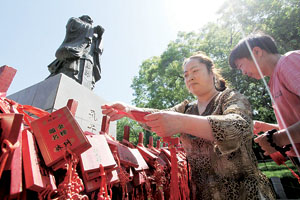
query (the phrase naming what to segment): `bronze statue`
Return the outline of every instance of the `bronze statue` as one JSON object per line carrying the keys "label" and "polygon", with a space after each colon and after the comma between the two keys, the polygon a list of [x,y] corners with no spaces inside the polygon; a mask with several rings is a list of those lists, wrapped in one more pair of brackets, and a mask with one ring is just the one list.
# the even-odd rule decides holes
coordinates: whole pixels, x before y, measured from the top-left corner
{"label": "bronze statue", "polygon": [[100,26],[92,27],[93,20],[87,15],[84,15],[78,18],[70,18],[66,26],[66,35],[64,40],[60,46],[57,50],[55,55],[56,59],[52,63],[48,65],[48,69],[51,73],[48,78],[57,74],[62,73],[70,77],[75,80],[79,83],[92,90],[94,87],[96,82],[101,79],[101,74],[100,57],[103,52],[101,45],[102,36],[105,30]]}

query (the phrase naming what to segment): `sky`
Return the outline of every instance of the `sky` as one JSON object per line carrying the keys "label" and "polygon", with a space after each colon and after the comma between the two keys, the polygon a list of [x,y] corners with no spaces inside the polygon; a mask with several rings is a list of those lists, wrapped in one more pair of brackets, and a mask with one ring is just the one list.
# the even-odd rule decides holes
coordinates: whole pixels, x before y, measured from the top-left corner
{"label": "sky", "polygon": [[100,25],[105,29],[102,40],[104,49],[101,59],[102,79],[96,83],[93,93],[110,102],[121,101],[130,104],[134,98],[133,91],[130,86],[134,77],[138,75],[139,67],[146,60],[154,56],[160,56],[167,48],[168,44],[176,39],[179,31],[191,32],[199,30],[204,24],[217,18],[216,12],[222,4],[224,0],[141,0],[72,0],[53,0],[49,1],[27,0],[16,0],[14,1],[1,1],[0,6],[1,29],[0,34],[1,47],[0,52],[0,66],[7,65],[17,69],[17,73],[7,93],[9,95],[41,82],[50,74],[47,67],[55,58],[55,53],[65,37],[65,27],[69,18],[89,15],[94,21],[93,26]]}

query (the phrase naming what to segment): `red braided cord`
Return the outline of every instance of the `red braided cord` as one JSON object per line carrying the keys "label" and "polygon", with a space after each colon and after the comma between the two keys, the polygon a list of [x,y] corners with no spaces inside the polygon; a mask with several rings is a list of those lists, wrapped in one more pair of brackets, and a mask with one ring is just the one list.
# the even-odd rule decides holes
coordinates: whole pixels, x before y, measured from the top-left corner
{"label": "red braided cord", "polygon": [[8,157],[10,153],[12,153],[18,146],[19,148],[19,142],[17,142],[13,145],[9,140],[5,139],[4,139],[1,146],[2,154],[0,158],[0,180]]}

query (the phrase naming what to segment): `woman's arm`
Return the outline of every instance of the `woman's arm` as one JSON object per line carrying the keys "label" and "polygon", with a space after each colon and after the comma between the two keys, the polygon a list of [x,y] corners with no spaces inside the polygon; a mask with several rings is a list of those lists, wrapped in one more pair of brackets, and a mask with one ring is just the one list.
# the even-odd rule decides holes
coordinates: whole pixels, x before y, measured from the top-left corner
{"label": "woman's arm", "polygon": [[147,126],[151,127],[151,130],[161,137],[166,137],[171,136],[178,133],[186,133],[208,140],[213,141],[214,139],[211,127],[206,117],[196,115],[184,114],[175,112],[167,111],[162,111],[145,116]]}
{"label": "woman's arm", "polygon": [[152,128],[150,129],[162,137],[169,136],[179,133],[186,133],[208,140],[216,142],[221,152],[227,153],[236,150],[246,139],[247,141],[253,136],[252,129],[252,125],[250,105],[246,98],[239,94],[232,92],[225,92],[228,94],[221,97],[222,99],[218,102],[221,106],[222,110],[216,112],[216,114],[207,116],[201,116],[177,113],[169,112],[161,112],[148,115],[144,118],[149,121],[145,123]]}

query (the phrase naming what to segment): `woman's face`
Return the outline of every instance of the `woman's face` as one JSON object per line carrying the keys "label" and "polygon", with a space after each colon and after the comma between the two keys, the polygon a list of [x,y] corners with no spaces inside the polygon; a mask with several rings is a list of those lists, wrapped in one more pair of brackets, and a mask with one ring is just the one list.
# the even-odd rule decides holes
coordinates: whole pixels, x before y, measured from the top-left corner
{"label": "woman's face", "polygon": [[205,64],[201,63],[196,59],[190,59],[184,66],[184,78],[186,86],[191,93],[197,96],[204,94],[208,92],[214,88],[213,75],[213,73],[209,73]]}

